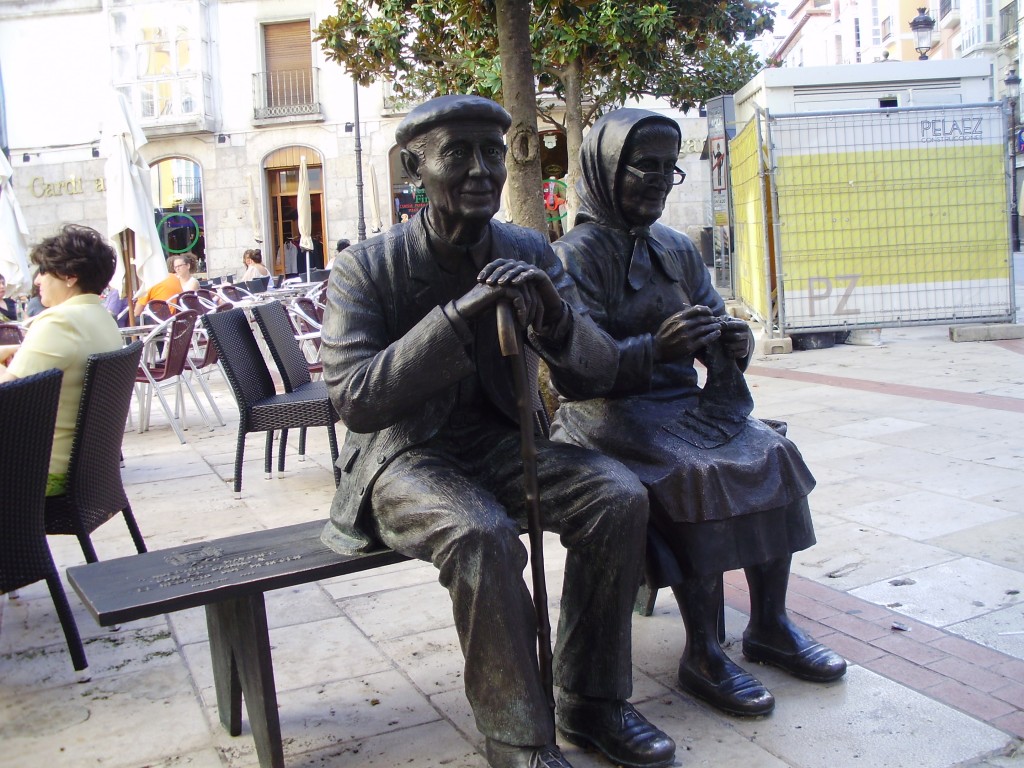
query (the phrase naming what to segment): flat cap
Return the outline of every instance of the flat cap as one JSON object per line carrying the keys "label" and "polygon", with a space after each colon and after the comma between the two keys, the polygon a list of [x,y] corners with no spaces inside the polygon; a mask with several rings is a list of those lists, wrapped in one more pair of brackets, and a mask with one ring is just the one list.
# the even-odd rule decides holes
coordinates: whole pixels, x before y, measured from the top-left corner
{"label": "flat cap", "polygon": [[463,122],[484,122],[497,124],[504,133],[511,126],[511,118],[508,112],[497,103],[489,99],[473,95],[446,95],[434,98],[417,106],[409,112],[396,129],[396,142],[403,147],[413,138],[441,124],[454,121]]}

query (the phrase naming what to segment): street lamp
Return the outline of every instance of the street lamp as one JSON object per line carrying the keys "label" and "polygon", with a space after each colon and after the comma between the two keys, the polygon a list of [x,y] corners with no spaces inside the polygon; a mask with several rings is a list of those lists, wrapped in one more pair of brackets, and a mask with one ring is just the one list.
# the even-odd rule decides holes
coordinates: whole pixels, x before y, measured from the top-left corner
{"label": "street lamp", "polygon": [[1011,206],[1010,210],[1011,222],[1011,249],[1015,252],[1020,250],[1017,180],[1017,113],[1020,91],[1021,79],[1017,73],[1016,68],[1011,67],[1004,81],[1006,93],[1010,108],[1011,175]]}
{"label": "street lamp", "polygon": [[928,60],[927,52],[932,48],[932,33],[936,23],[934,19],[928,15],[925,8],[918,8],[918,15],[909,22],[911,28],[914,36],[914,45],[915,49],[919,54],[919,60]]}

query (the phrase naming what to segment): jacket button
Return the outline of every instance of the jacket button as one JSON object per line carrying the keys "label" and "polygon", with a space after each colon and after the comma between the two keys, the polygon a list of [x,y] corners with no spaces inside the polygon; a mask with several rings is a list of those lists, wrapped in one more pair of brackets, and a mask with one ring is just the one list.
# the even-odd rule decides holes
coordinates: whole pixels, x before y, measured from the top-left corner
{"label": "jacket button", "polygon": [[384,464],[387,460],[387,456],[384,454],[380,454],[378,457],[378,463],[380,464]]}

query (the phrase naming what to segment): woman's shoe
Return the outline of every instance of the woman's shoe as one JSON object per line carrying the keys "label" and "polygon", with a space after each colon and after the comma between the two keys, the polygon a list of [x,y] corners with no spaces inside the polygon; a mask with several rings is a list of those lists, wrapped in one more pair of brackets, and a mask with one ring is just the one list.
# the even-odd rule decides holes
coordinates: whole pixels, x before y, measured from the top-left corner
{"label": "woman's shoe", "polygon": [[755,717],[767,715],[774,709],[775,701],[773,696],[756,678],[737,666],[731,665],[731,674],[718,680],[714,680],[693,671],[681,662],[678,671],[678,682],[681,689],[727,714],[743,717]]}
{"label": "woman's shoe", "polygon": [[742,649],[744,656],[751,661],[773,665],[782,669],[797,678],[814,682],[832,682],[841,678],[846,673],[847,663],[841,656],[822,644],[817,642],[806,636],[797,637],[795,650],[785,651],[760,643],[748,637],[745,632]]}

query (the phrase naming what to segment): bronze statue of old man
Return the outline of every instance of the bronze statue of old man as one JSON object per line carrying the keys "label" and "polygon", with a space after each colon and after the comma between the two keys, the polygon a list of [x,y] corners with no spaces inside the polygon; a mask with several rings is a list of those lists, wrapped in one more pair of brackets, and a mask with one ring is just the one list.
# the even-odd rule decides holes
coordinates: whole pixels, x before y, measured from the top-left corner
{"label": "bronze statue of old man", "polygon": [[[403,554],[433,563],[452,600],[455,624],[465,658],[465,688],[493,768],[563,768],[569,764],[556,744],[556,720],[539,674],[533,604],[522,574],[528,557],[520,538],[525,516],[517,412],[509,364],[498,349],[496,304],[509,301],[526,336],[529,361],[545,360],[562,394],[586,398],[603,396],[615,381],[617,353],[614,343],[591,322],[572,284],[542,234],[494,221],[506,177],[504,135],[511,118],[497,103],[474,96],[442,96],[414,108],[395,133],[408,179],[426,192],[429,203],[413,219],[339,253],[330,276],[321,345],[325,376],[332,400],[348,431],[339,464],[343,474],[323,539],[336,550],[352,552],[384,544]],[[557,727],[570,742],[601,750],[614,763],[640,767],[668,766],[674,761],[674,741],[644,719],[627,700],[631,693],[630,609],[640,580],[647,515],[647,494],[635,475],[618,462],[578,446],[552,443],[540,434],[535,441],[543,528],[558,534],[567,554],[554,660],[554,681],[559,687]]]}

